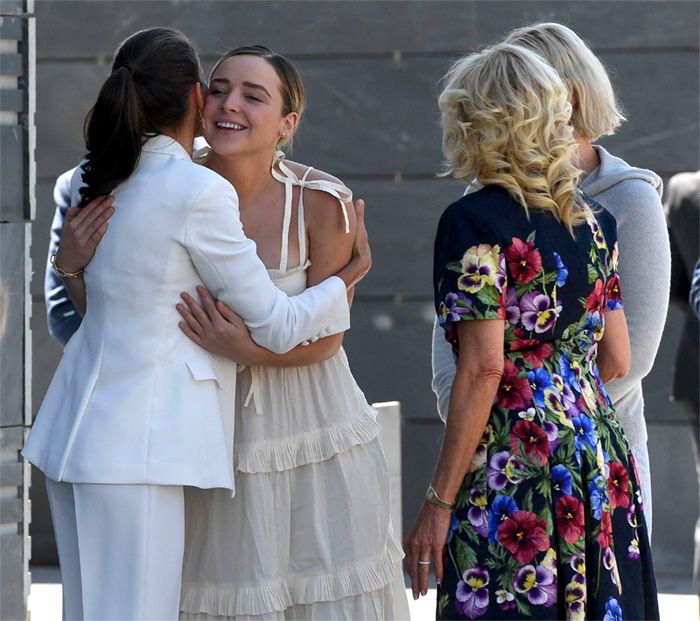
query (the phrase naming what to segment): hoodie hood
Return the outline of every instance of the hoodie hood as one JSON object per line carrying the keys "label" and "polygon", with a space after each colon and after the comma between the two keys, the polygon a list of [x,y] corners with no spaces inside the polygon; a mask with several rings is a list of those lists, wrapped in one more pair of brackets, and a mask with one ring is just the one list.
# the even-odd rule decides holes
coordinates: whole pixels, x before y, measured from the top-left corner
{"label": "hoodie hood", "polygon": [[661,178],[651,170],[633,167],[620,158],[612,155],[602,146],[594,145],[594,149],[598,152],[601,164],[588,174],[578,187],[593,198],[598,194],[625,180],[638,179],[649,182],[656,190],[660,197],[663,191],[663,186]]}

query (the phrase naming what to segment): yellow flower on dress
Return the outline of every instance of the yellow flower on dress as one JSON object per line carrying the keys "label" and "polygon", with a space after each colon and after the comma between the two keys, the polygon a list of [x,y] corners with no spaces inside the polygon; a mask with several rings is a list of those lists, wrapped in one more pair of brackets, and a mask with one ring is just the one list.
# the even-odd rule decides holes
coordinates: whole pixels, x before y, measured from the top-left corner
{"label": "yellow flower on dress", "polygon": [[474,293],[479,291],[486,285],[495,285],[498,271],[500,248],[498,245],[492,246],[488,244],[480,244],[477,246],[473,246],[467,249],[462,258],[461,263],[462,274],[458,280],[458,288],[469,293]]}

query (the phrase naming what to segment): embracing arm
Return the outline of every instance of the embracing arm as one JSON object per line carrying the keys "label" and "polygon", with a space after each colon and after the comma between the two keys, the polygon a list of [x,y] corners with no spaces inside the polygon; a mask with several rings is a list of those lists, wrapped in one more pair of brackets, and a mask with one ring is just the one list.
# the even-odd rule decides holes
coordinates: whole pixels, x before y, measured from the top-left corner
{"label": "embracing arm", "polygon": [[[354,210],[348,209],[350,231],[346,234],[343,217],[337,199],[326,193],[320,191],[306,190],[304,194],[304,201],[309,243],[309,257],[311,264],[307,272],[307,286],[314,286],[340,270],[351,261],[353,243],[357,228]],[[259,352],[261,365],[270,366],[301,366],[322,361],[334,355],[342,345],[344,333],[338,333],[319,340],[312,344],[298,346],[286,354],[278,355],[265,351]],[[348,302],[351,303],[353,288],[348,291]],[[315,170],[308,180],[313,179],[318,174]]]}
{"label": "embracing arm", "polygon": [[[207,292],[201,289],[199,293],[203,309],[189,295],[182,296],[189,308],[180,305],[178,309],[186,322],[180,326],[190,338],[209,351],[243,364],[262,366],[293,367],[309,365],[332,357],[342,345],[343,333],[336,334],[319,339],[310,344],[299,345],[285,354],[275,354],[253,342],[240,319],[230,308],[220,302],[215,304]],[[309,255],[312,263],[307,273],[307,286],[313,286],[339,270],[351,260],[358,222],[363,222],[363,209],[358,209],[357,219],[354,210],[349,210],[350,234],[345,233],[337,201],[325,193],[307,191],[306,208],[310,247]],[[366,235],[364,226],[360,225],[359,238]],[[354,288],[348,291],[348,298],[351,303]]]}
{"label": "embracing arm", "polygon": [[44,286],[44,290],[47,314],[48,331],[64,347],[81,323],[81,316],[78,312],[62,279],[54,270],[50,263],[50,257],[58,250],[65,213],[70,205],[70,182],[74,168],[59,176],[54,187],[54,194],[55,212],[51,227]]}
{"label": "embracing arm", "polygon": [[245,237],[238,214],[238,200],[229,183],[211,183],[202,193],[188,217],[184,242],[203,281],[214,297],[228,305],[243,318],[254,340],[274,353],[286,353],[301,342],[345,331],[349,326],[349,307],[346,288],[354,284],[370,269],[369,249],[354,255],[350,263],[330,278],[294,297],[288,297],[274,285],[257,255],[254,242]]}
{"label": "embracing arm", "polygon": [[697,317],[700,318],[700,260],[699,258],[694,267],[692,282],[689,297],[689,301]]}

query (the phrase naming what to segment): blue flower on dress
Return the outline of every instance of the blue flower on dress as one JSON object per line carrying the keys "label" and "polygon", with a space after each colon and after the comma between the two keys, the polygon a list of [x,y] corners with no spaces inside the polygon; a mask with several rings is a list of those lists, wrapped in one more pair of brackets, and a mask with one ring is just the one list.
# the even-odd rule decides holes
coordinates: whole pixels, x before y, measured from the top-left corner
{"label": "blue flower on dress", "polygon": [[560,373],[562,377],[566,384],[575,389],[578,390],[578,385],[576,376],[571,364],[568,353],[564,353],[559,360],[559,367]]}
{"label": "blue flower on dress", "polygon": [[595,425],[588,416],[584,414],[580,414],[580,415],[571,419],[574,426],[576,437],[576,447],[578,451],[584,450],[586,443],[592,450],[596,450],[597,440],[598,440]]}
{"label": "blue flower on dress", "polygon": [[572,495],[572,476],[569,470],[565,466],[558,464],[551,469],[551,476],[552,488],[557,498],[563,495]]}
{"label": "blue flower on dress", "polygon": [[448,544],[452,539],[456,530],[459,528],[460,524],[459,520],[454,513],[452,513],[450,525],[446,541]]}
{"label": "blue flower on dress", "polygon": [[616,598],[610,597],[605,605],[605,613],[603,621],[623,621],[623,616],[621,607]]}
{"label": "blue flower on dress", "polygon": [[502,522],[508,518],[513,513],[518,510],[517,504],[511,496],[501,495],[495,498],[489,512],[489,527],[488,538],[490,543],[497,543],[497,531]]}
{"label": "blue flower on dress", "polygon": [[534,402],[542,409],[545,405],[545,390],[550,389],[554,389],[554,385],[550,374],[543,368],[535,368],[534,370],[527,373],[528,380],[530,384]]}
{"label": "blue flower on dress", "polygon": [[556,286],[561,288],[565,283],[569,273],[560,256],[557,252],[553,252],[554,257],[557,271],[557,275]]}
{"label": "blue flower on dress", "polygon": [[604,498],[604,491],[606,484],[604,477],[601,475],[597,475],[589,485],[590,500],[590,504],[593,516],[597,520],[601,520],[602,505]]}

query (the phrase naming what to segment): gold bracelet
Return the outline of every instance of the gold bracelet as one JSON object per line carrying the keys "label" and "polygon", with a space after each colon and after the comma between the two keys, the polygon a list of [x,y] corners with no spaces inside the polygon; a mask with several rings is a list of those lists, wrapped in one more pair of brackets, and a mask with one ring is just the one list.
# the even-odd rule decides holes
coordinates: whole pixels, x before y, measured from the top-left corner
{"label": "gold bracelet", "polygon": [[63,278],[82,278],[84,271],[84,267],[75,272],[69,272],[65,271],[59,267],[56,263],[56,253],[52,253],[50,257],[50,262],[54,271],[58,275]]}
{"label": "gold bracelet", "polygon": [[431,504],[443,509],[451,511],[455,508],[455,502],[448,502],[440,498],[433,486],[430,484],[426,492],[426,501]]}

